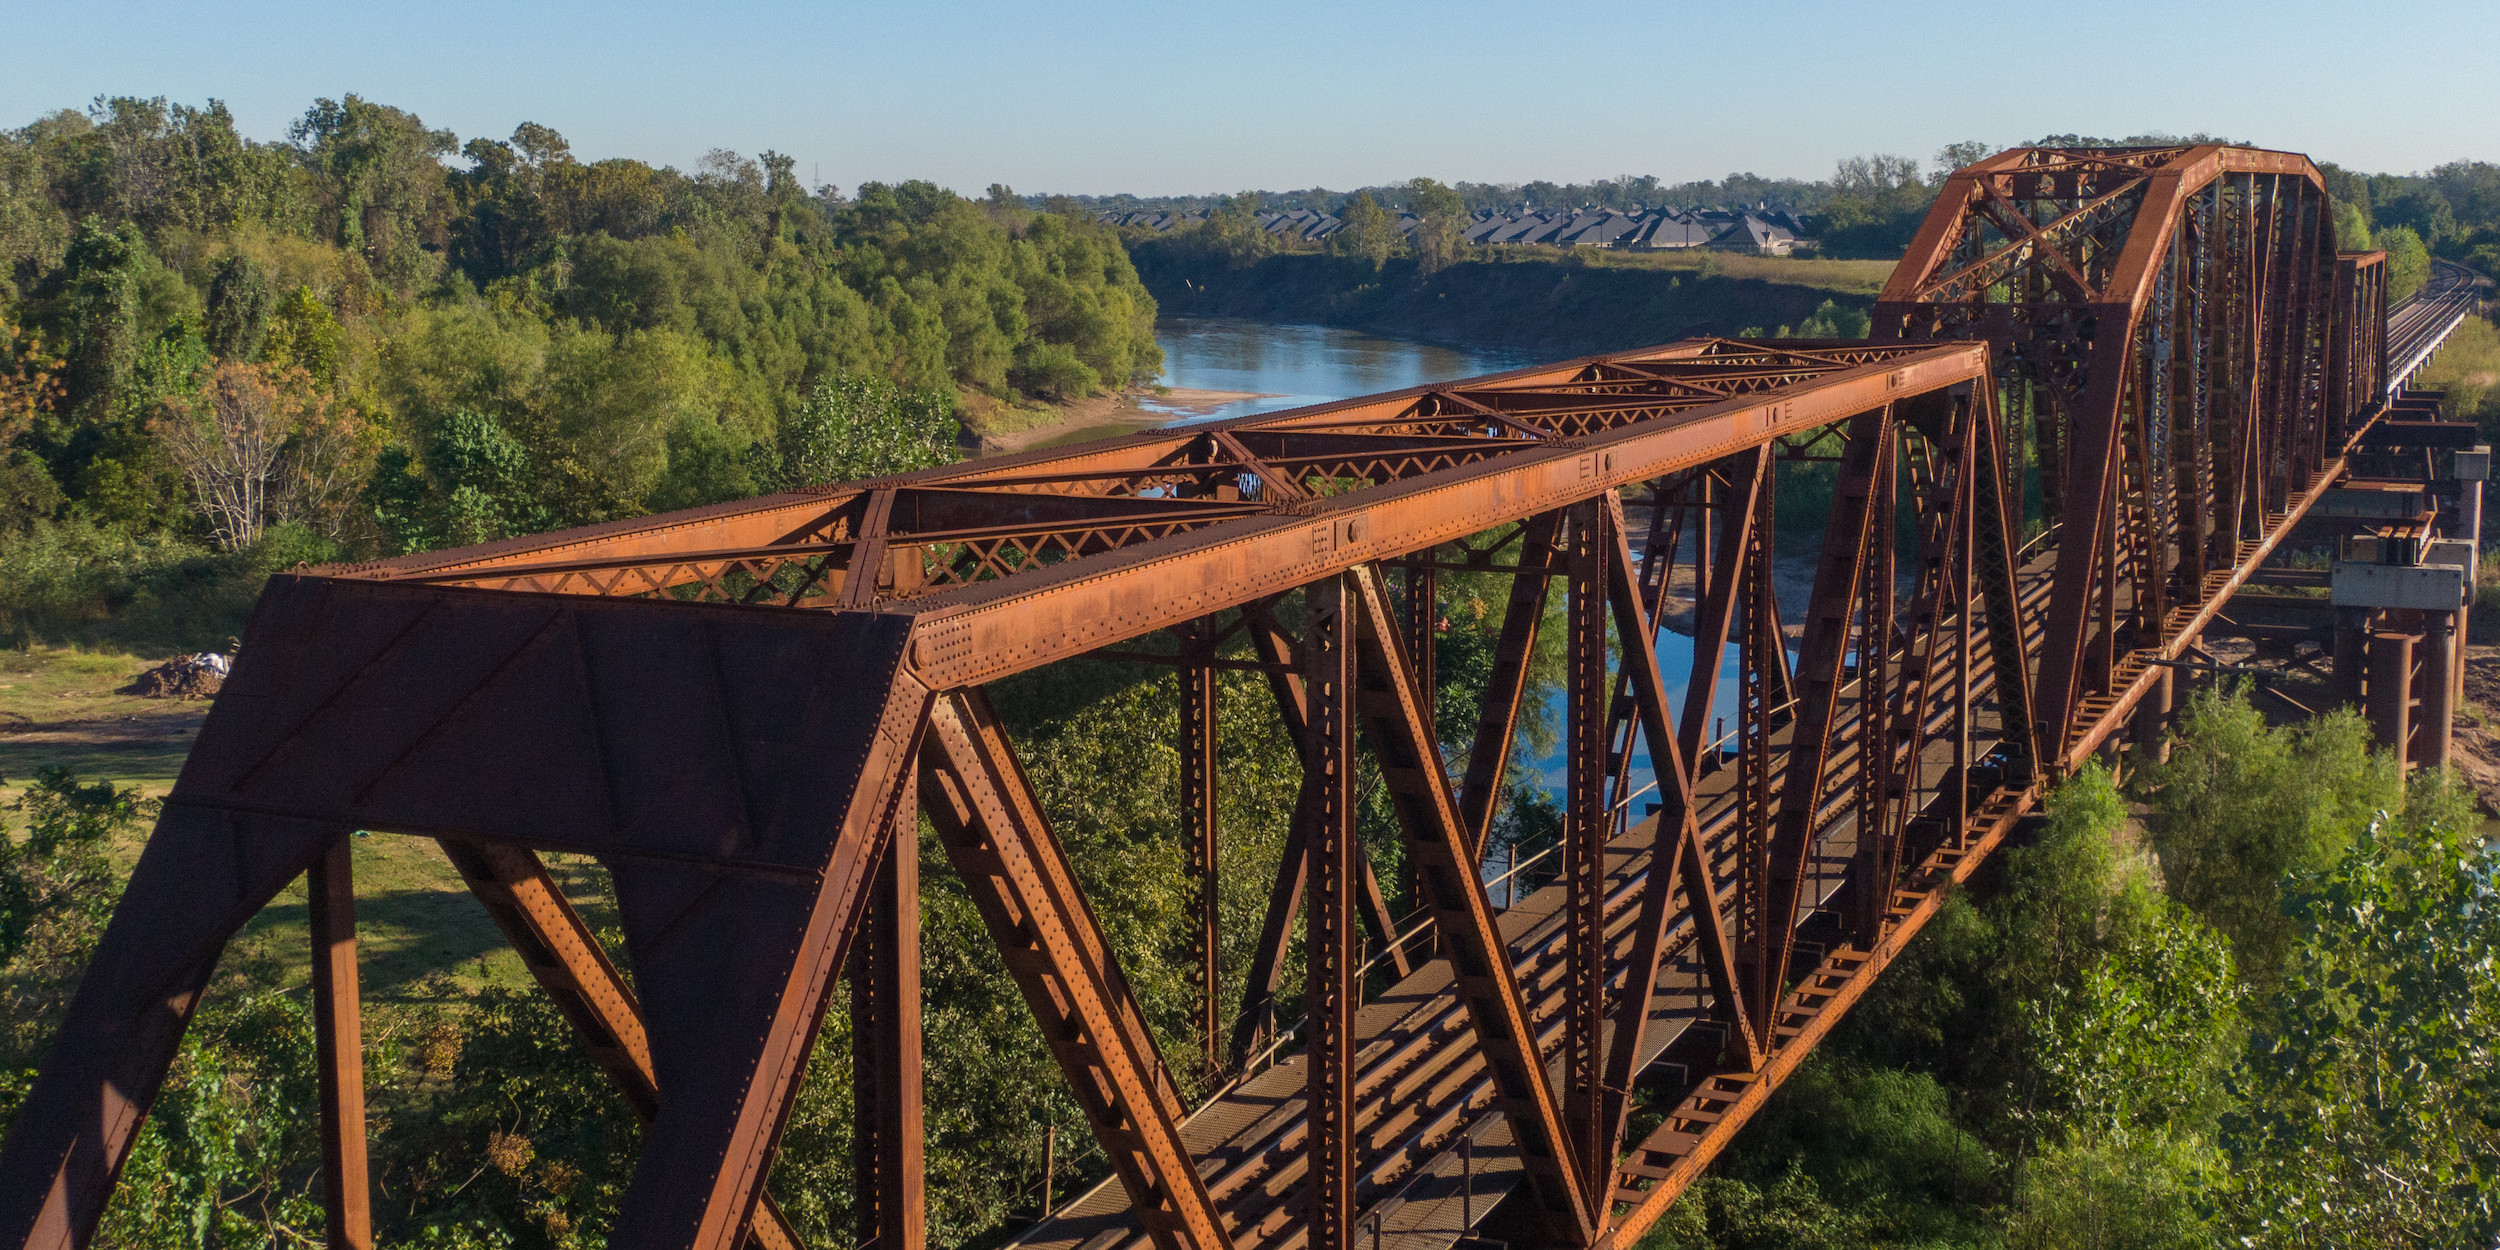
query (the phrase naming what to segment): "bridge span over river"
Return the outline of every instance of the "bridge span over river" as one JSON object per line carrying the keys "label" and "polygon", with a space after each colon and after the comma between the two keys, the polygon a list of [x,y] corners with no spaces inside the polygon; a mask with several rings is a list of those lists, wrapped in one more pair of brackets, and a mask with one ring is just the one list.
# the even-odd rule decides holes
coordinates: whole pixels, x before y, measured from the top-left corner
{"label": "bridge span over river", "polygon": [[[850,977],[861,1219],[850,1244],[916,1250],[924,1242],[916,828],[928,821],[1031,1009],[1077,1103],[1108,1177],[1019,1233],[1033,1250],[1438,1250],[1469,1236],[1564,1247],[1630,1246],[1682,1192],[2061,775],[2166,717],[2175,684],[2252,585],[2307,585],[2345,690],[2410,761],[2443,762],[2488,452],[2403,387],[2483,293],[2462,269],[2391,312],[2382,253],[2338,254],[2323,180],[2304,156],[2215,146],[2004,152],[1954,174],[1876,306],[1871,341],[1699,341],[469,548],[276,576],[0,1158],[0,1245],[85,1245],[225,942],[288,883],[309,873],[331,1246],[370,1245],[350,833],[437,838],[649,1130],[611,1243],[619,1248],[798,1246],[763,1184],[836,978]],[[984,686],[1079,655],[1168,666],[1183,692],[1181,814],[1202,895],[1199,1017],[1185,1039],[1150,1031]],[[1302,795],[1248,976],[1219,967],[1218,672],[1262,673],[1303,763]],[[1488,886],[1487,843],[1548,599],[1566,657],[1564,831],[1527,877]],[[1437,728],[1435,580],[1453,569],[1506,575],[1509,609],[1472,739]],[[1811,594],[1783,604],[1771,572],[1782,480],[1803,473],[1831,488]],[[612,874],[631,985],[547,875],[540,851],[595,854]],[[1355,821],[1365,760],[1387,790],[1411,883],[1374,873]],[[1697,640],[1690,674],[1664,672],[1653,641],[1673,599]],[[1298,1013],[1277,996],[1295,933],[1307,975]]]}

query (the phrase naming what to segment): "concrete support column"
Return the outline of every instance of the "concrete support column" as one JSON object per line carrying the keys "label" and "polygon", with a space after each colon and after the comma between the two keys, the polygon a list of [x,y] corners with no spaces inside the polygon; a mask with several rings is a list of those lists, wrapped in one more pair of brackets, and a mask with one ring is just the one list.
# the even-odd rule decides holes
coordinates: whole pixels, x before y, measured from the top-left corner
{"label": "concrete support column", "polygon": [[2168,759],[2168,733],[2175,706],[2175,670],[2164,667],[2156,669],[2151,688],[2135,710],[2132,721],[2139,764],[2163,763]]}
{"label": "concrete support column", "polygon": [[2450,761],[2456,676],[2461,669],[2458,653],[2461,639],[2455,625],[2456,613],[2425,612],[2424,617],[2420,710],[2412,753],[2414,763],[2427,768],[2445,768]]}
{"label": "concrete support column", "polygon": [[2373,729],[2375,746],[2394,751],[2401,763],[2407,760],[2412,693],[2413,652],[2419,636],[2383,629],[2370,634],[2368,653],[2367,713]]}
{"label": "concrete support column", "polygon": [[2361,708],[2367,671],[2366,644],[2368,633],[2369,609],[2356,607],[2338,607],[2335,612],[2334,641],[2332,668],[2336,692],[2346,705]]}

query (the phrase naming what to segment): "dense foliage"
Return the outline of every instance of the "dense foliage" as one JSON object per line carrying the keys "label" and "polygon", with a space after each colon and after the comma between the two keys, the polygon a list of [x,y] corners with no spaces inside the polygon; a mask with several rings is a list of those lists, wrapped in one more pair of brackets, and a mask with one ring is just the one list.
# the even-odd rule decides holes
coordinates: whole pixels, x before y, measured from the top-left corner
{"label": "dense foliage", "polygon": [[712,153],[692,175],[622,159],[580,163],[554,130],[525,123],[507,140],[458,140],[403,111],[354,97],[316,103],[279,143],[244,139],[225,110],[121,97],[0,134],[0,566],[43,558],[36,549],[149,544],[177,562],[254,548],[282,529],[292,552],[388,553],[623,517],[836,476],[913,467],[951,454],[965,397],[1060,402],[1130,385],[1160,371],[1153,307],[1113,234],[1083,221],[1029,211],[1007,196],[976,204],[923,182],[805,190],[785,157]]}
{"label": "dense foliage", "polygon": [[[2053,793],[2044,825],[1947,902],[1937,918],[1651,1240],[1660,1247],[2004,1246],[2104,1250],[2241,1246],[2483,1247],[2500,1235],[2500,1100],[2492,1047],[2500,1035],[2500,855],[2482,845],[2468,800],[2449,777],[2418,774],[2408,786],[2347,711],[2295,728],[2268,728],[2242,697],[2208,693],[2193,698],[2174,739],[2172,763],[2138,774],[2134,804],[2096,764]],[[2150,832],[2151,855],[2137,851],[2131,805]]]}

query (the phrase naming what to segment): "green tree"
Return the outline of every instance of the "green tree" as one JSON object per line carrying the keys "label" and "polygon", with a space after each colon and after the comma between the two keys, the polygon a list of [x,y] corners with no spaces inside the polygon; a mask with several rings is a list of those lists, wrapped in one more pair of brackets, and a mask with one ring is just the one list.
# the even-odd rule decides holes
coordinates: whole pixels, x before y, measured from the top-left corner
{"label": "green tree", "polygon": [[1419,218],[1413,240],[1420,267],[1427,275],[1444,267],[1457,257],[1462,232],[1468,220],[1465,203],[1456,192],[1430,178],[1415,178],[1407,185],[1407,208]]}
{"label": "green tree", "polygon": [[2273,729],[2238,692],[2202,692],[2192,697],[2173,740],[2171,761],[2145,771],[2151,837],[2168,895],[2226,935],[2244,978],[2253,985],[2268,985],[2297,934],[2297,926],[2282,908],[2281,882],[2293,874],[2317,871],[2332,860],[2375,811],[2401,806],[2401,780],[2391,759],[2369,753],[2367,726],[2349,710],[2337,710],[2299,727]]}
{"label": "green tree", "polygon": [[331,311],[308,286],[300,286],[290,295],[277,299],[267,316],[259,351],[267,363],[277,368],[302,368],[324,391],[337,387],[344,361],[345,332]]}
{"label": "green tree", "polygon": [[1863,309],[1842,307],[1828,298],[1797,326],[1796,337],[1811,339],[1864,339],[1871,331],[1871,315]]}
{"label": "green tree", "polygon": [[461,407],[450,412],[435,430],[421,457],[402,445],[383,449],[364,494],[377,522],[400,552],[479,543],[549,528],[549,517],[535,499],[536,483],[528,449],[491,415]]}
{"label": "green tree", "polygon": [[2375,250],[2366,210],[2359,204],[2340,200],[2335,203],[2334,213],[2337,247],[2343,251],[2364,251]]}
{"label": "green tree", "polygon": [[2409,225],[2393,225],[2378,231],[2374,240],[2377,248],[2388,253],[2387,268],[2388,297],[2391,304],[2409,298],[2427,283],[2430,270],[2430,256],[2421,236]]}
{"label": "green tree", "polygon": [[2233,1208],[2245,1231],[2268,1245],[2303,1246],[2489,1245],[2500,1235],[2500,985],[2500,856],[2481,842],[2470,808],[2447,777],[2421,781],[2405,813],[2371,821],[2331,863],[2294,875],[2285,904],[2304,932],[2289,952],[2244,1078],[2249,1108],[2229,1133],[2244,1187]]}
{"label": "green tree", "polygon": [[2016,1250],[2197,1250],[2217,1244],[2210,1216],[2211,1191],[2226,1169],[2226,1160],[2208,1144],[2166,1133],[2123,1129],[2092,1137],[2079,1137],[2054,1143],[2025,1163],[2006,1220],[2004,1244]]}
{"label": "green tree", "polygon": [[209,286],[203,335],[210,352],[221,360],[247,362],[258,358],[268,330],[273,301],[264,268],[252,257],[238,254],[221,261]]}
{"label": "green tree", "polygon": [[1374,270],[1380,269],[1400,248],[1402,241],[1396,218],[1373,199],[1369,193],[1360,193],[1340,213],[1345,226],[1327,240],[1333,254],[1357,258],[1369,262]]}
{"label": "green tree", "polygon": [[819,384],[796,412],[784,419],[768,465],[768,475],[775,489],[791,489],[878,477],[930,467],[953,461],[959,434],[952,397],[933,391],[907,391],[883,379],[840,374]]}
{"label": "green tree", "polygon": [[428,254],[423,250],[431,218],[445,186],[446,170],[439,160],[458,146],[452,131],[428,129],[416,115],[349,94],[339,100],[319,99],[289,131],[313,177],[328,236],[390,280],[407,287],[431,275]]}

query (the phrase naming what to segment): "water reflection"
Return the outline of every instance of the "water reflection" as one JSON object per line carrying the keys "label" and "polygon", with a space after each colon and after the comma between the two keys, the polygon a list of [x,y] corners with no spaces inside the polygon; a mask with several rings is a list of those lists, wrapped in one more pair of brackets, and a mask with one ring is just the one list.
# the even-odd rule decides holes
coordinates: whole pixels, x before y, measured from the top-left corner
{"label": "water reflection", "polygon": [[1247,393],[1261,397],[1196,403],[1186,394],[1142,399],[1141,407],[1173,414],[1177,421],[1219,419],[1280,410],[1520,367],[1535,361],[1514,354],[1455,349],[1378,336],[1339,327],[1270,324],[1221,318],[1174,318],[1157,323],[1157,337],[1166,355],[1162,384],[1178,392],[1199,391]]}
{"label": "water reflection", "polygon": [[[1177,393],[1169,397],[1145,397],[1140,406],[1173,415],[1175,424],[1268,412],[1538,364],[1537,358],[1493,351],[1466,351],[1377,336],[1343,328],[1208,318],[1176,318],[1157,323],[1157,336],[1166,354],[1162,383]],[[1657,649],[1671,702],[1680,706],[1693,669],[1694,640],[1687,635],[1662,628]],[[1737,646],[1725,649],[1710,730],[1714,741],[1726,732],[1741,697]],[[1559,750],[1547,753],[1523,751],[1517,766],[1532,782],[1559,794],[1565,789],[1565,760]],[[1562,723],[1562,691],[1542,689],[1532,694],[1555,725]],[[1646,741],[1635,736],[1634,784],[1648,784],[1652,776]],[[1225,399],[1188,392],[1246,392],[1258,398]]]}

